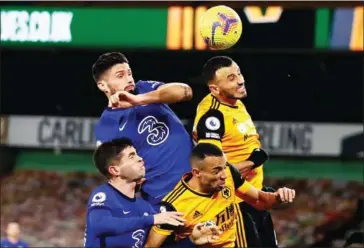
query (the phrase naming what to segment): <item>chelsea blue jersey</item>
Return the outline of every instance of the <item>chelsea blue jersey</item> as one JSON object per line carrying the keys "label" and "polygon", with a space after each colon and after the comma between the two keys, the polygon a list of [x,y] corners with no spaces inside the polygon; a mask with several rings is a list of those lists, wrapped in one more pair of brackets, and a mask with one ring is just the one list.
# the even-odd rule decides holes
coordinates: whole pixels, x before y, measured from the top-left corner
{"label": "chelsea blue jersey", "polygon": [[[95,128],[95,134],[97,142],[103,142],[122,137],[126,137],[132,140],[134,146],[138,153],[144,160],[146,169],[146,180],[143,184],[142,189],[142,195],[144,199],[154,205],[158,204],[163,197],[173,189],[183,174],[190,171],[189,157],[193,146],[192,140],[179,119],[167,104],[149,104],[123,109],[116,109],[106,108]],[[164,83],[153,81],[139,81],[136,85],[136,90],[138,94],[146,93],[156,89]]]}
{"label": "chelsea blue jersey", "polygon": [[28,248],[28,243],[25,242],[20,240],[15,243],[10,242],[7,238],[6,239],[2,239],[1,242],[1,247],[4,248]]}
{"label": "chelsea blue jersey", "polygon": [[88,205],[86,221],[85,241],[84,246],[87,247],[129,247],[140,248],[144,247],[149,231],[153,224],[155,211],[149,203],[140,198],[129,198],[123,194],[111,185],[107,183],[100,186],[93,190],[88,201]]}

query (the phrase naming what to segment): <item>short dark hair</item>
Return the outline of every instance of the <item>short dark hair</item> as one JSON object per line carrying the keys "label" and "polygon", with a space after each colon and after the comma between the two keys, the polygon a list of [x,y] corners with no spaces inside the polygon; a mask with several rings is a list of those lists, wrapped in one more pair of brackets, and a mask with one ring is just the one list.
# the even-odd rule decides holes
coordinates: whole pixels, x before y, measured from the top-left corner
{"label": "short dark hair", "polygon": [[108,169],[111,164],[119,155],[125,148],[134,146],[131,140],[127,138],[118,138],[120,139],[115,139],[111,141],[105,142],[98,146],[94,153],[93,157],[94,163],[101,174],[108,178],[110,178],[110,173],[109,175]]}
{"label": "short dark hair", "polygon": [[109,52],[111,53],[106,53],[101,55],[92,66],[92,75],[95,81],[97,82],[100,78],[102,74],[113,66],[117,64],[125,63],[129,63],[125,55],[119,52]]}
{"label": "short dark hair", "polygon": [[233,61],[230,57],[224,56],[216,56],[211,58],[205,63],[205,64],[202,71],[203,80],[207,83],[208,83],[215,78],[216,71],[224,67],[228,67],[232,65]]}
{"label": "short dark hair", "polygon": [[205,158],[210,156],[219,157],[223,156],[223,153],[221,149],[215,145],[208,143],[198,143],[193,149],[191,153],[190,158],[193,159],[204,160]]}

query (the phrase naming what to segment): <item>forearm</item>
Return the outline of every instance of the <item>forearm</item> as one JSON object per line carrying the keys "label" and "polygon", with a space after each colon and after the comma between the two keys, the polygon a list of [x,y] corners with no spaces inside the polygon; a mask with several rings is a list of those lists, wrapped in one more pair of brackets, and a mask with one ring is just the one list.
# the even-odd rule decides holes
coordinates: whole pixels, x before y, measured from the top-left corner
{"label": "forearm", "polygon": [[129,232],[134,231],[140,228],[144,228],[153,225],[154,221],[154,216],[131,217],[127,218],[121,217],[113,217],[109,210],[99,209],[101,210],[93,210],[90,214],[89,219],[90,217],[90,226],[95,232],[97,236],[104,235],[109,235],[114,236],[123,234]]}
{"label": "forearm", "polygon": [[278,196],[274,193],[266,192],[259,190],[261,189],[256,188],[246,181],[245,181],[243,185],[236,190],[236,196],[237,196],[256,208],[261,209],[268,209],[272,208],[275,204],[279,202],[279,196]]}
{"label": "forearm", "polygon": [[249,170],[253,168],[254,164],[252,161],[244,161],[237,163],[233,164],[234,167],[238,169],[241,173],[244,173],[247,169]]}
{"label": "forearm", "polygon": [[142,95],[142,99],[141,100],[140,105],[155,103],[163,103],[167,104],[185,101],[192,99],[193,94],[192,91],[191,87],[186,84],[182,83],[170,83],[159,87],[157,90],[146,93]]}

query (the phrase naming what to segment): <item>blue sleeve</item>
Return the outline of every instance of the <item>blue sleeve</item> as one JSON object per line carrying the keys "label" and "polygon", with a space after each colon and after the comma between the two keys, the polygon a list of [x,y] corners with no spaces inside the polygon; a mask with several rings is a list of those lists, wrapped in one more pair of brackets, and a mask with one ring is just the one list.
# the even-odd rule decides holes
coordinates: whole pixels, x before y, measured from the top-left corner
{"label": "blue sleeve", "polygon": [[164,83],[156,81],[139,81],[136,86],[141,94],[147,93],[158,89],[160,86],[164,85]]}
{"label": "blue sleeve", "polygon": [[106,208],[95,208],[88,215],[90,228],[92,229],[96,236],[106,235],[109,236],[113,236],[120,235],[125,233],[134,231],[138,229],[147,228],[153,225],[154,221],[154,216],[130,217],[124,218],[126,217],[113,217],[110,210]]}
{"label": "blue sleeve", "polygon": [[23,243],[22,247],[24,248],[28,248],[29,247],[28,243]]}

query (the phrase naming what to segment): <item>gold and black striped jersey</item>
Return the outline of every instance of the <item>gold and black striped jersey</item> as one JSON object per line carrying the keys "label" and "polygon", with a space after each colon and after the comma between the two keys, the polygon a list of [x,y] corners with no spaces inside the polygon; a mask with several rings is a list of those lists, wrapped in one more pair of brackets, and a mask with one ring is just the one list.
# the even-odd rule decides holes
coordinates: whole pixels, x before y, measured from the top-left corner
{"label": "gold and black striped jersey", "polygon": [[178,211],[184,213],[184,217],[187,221],[183,227],[179,227],[174,230],[168,227],[154,226],[153,231],[162,235],[169,235],[174,231],[176,235],[177,240],[186,238],[190,235],[195,225],[202,222],[210,221],[214,221],[217,226],[222,232],[220,239],[212,244],[208,244],[202,247],[246,247],[243,224],[240,209],[236,202],[235,189],[245,193],[252,185],[242,178],[240,174],[232,165],[228,165],[226,184],[223,190],[210,194],[204,194],[196,191],[189,186],[188,181],[193,177],[191,173],[184,175],[181,180],[171,192],[164,197],[161,204],[161,211]]}
{"label": "gold and black striped jersey", "polygon": [[[193,130],[193,138],[196,143],[204,142],[211,143],[220,147],[226,156],[229,163],[235,164],[247,160],[253,150],[261,147],[258,134],[250,116],[242,102],[238,100],[235,106],[226,105],[218,101],[212,94],[208,94],[198,105]],[[260,166],[252,171],[249,181],[256,187],[261,189],[263,185],[263,166]]]}

